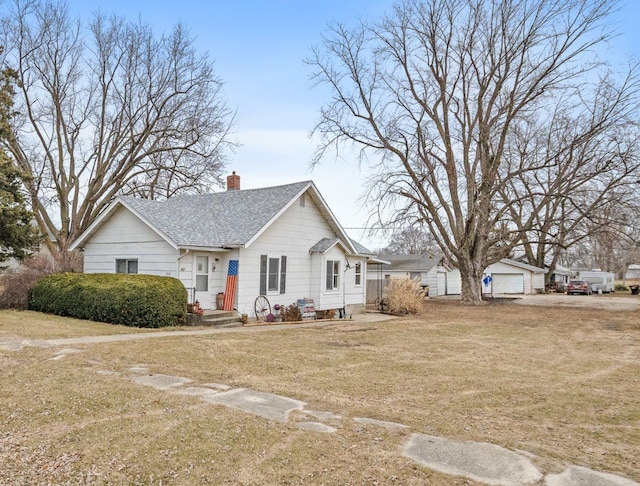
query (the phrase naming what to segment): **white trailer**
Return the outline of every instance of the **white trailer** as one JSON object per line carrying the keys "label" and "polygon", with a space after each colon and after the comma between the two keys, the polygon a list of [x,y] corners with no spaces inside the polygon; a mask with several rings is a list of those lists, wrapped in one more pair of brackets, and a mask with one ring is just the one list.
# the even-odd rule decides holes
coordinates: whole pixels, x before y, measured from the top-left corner
{"label": "white trailer", "polygon": [[615,291],[615,277],[614,273],[595,270],[590,271],[580,271],[578,275],[578,279],[584,280],[590,284],[593,293],[611,293]]}

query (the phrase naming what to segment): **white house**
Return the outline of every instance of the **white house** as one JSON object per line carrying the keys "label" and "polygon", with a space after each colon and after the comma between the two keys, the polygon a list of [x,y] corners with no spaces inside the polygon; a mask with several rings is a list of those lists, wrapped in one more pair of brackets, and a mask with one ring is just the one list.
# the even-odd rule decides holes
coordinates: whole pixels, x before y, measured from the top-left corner
{"label": "white house", "polygon": [[140,273],[177,277],[189,292],[190,301],[198,301],[205,310],[218,307],[231,273],[236,275],[235,292],[230,292],[232,307],[241,313],[253,316],[257,296],[266,296],[271,305],[289,305],[301,299],[313,299],[316,310],[345,309],[349,314],[365,308],[366,262],[372,255],[367,250],[350,239],[332,213],[312,181],[307,181],[260,189],[240,190],[240,177],[234,173],[227,180],[227,191],[212,194],[175,197],[165,201],[146,200],[130,197],[119,197],[107,208],[72,246],[84,250],[84,272],[89,273]]}

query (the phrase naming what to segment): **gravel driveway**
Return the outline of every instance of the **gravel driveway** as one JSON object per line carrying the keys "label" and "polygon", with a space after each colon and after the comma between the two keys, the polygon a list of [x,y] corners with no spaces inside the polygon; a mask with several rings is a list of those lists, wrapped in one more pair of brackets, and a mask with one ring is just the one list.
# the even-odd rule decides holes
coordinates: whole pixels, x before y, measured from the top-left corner
{"label": "gravel driveway", "polygon": [[613,294],[597,294],[589,296],[583,295],[568,295],[567,294],[557,294],[527,295],[518,296],[514,303],[525,305],[532,305],[549,307],[553,306],[574,307],[589,307],[601,309],[616,310],[624,311],[635,310],[640,311],[640,296],[620,296]]}

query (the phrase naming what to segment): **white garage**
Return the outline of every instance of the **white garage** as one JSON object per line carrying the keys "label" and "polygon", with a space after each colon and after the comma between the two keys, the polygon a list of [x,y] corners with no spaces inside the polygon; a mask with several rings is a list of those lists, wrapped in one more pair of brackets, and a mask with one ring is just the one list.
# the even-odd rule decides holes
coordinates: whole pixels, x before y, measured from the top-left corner
{"label": "white garage", "polygon": [[[544,291],[544,275],[547,270],[509,259],[504,259],[499,262],[492,264],[485,269],[482,281],[482,293],[486,295],[531,294]],[[440,264],[429,271],[428,276],[429,292],[430,296],[457,295],[461,294],[461,279],[459,270]]]}
{"label": "white garage", "polygon": [[[544,275],[547,270],[509,259],[504,259],[487,267],[485,271],[485,278],[483,286],[483,294],[495,295],[510,294],[532,294],[544,291]],[[491,278],[486,279],[487,276]]]}

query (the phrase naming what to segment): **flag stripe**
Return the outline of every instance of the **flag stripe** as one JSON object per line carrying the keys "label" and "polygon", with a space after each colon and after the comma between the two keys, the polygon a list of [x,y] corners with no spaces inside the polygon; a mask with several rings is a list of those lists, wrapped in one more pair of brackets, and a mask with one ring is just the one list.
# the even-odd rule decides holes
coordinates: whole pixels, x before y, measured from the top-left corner
{"label": "flag stripe", "polygon": [[227,277],[223,303],[223,309],[226,311],[232,311],[234,306],[236,288],[237,284],[238,268],[238,260],[229,260],[228,273]]}

